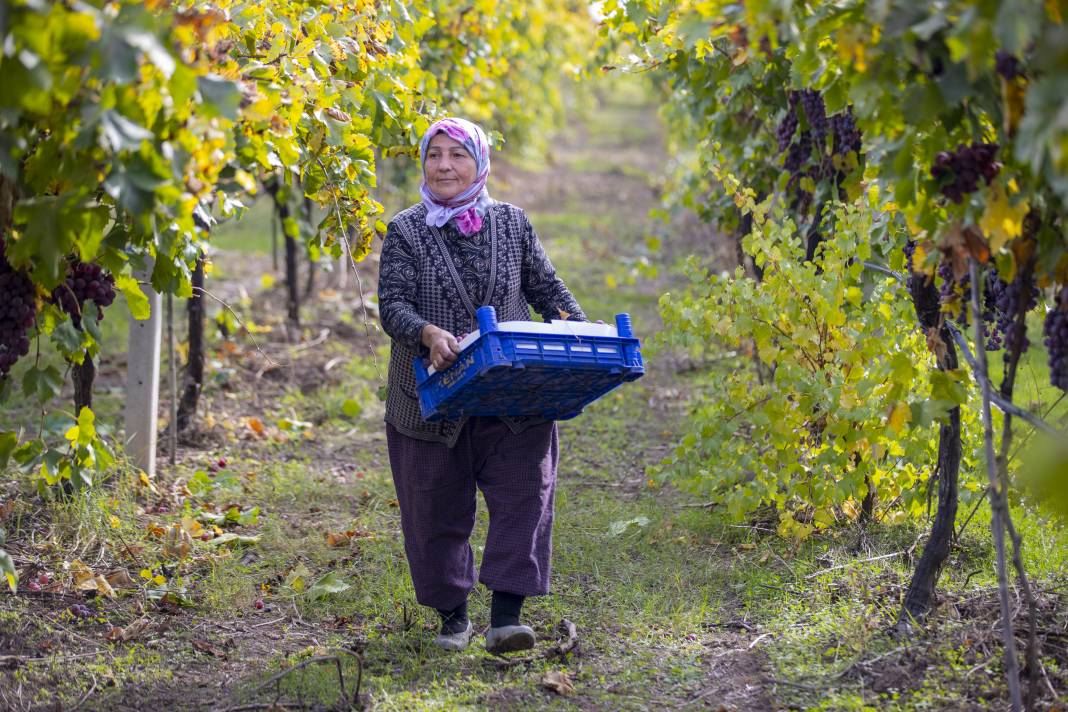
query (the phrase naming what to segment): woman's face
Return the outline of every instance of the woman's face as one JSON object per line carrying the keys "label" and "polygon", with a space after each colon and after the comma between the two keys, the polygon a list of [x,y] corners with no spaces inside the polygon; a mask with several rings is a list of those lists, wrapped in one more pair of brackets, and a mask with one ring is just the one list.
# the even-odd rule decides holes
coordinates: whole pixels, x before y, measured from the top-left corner
{"label": "woman's face", "polygon": [[459,194],[472,184],[475,178],[477,165],[475,160],[460,143],[442,132],[432,137],[427,150],[425,168],[427,182],[433,193],[443,200],[448,200]]}

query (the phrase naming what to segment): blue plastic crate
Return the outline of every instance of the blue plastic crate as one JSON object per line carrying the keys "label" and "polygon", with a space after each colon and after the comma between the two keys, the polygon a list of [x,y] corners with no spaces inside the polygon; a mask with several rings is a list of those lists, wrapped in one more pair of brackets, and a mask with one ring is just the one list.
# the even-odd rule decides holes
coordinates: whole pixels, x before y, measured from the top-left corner
{"label": "blue plastic crate", "polygon": [[421,357],[416,357],[413,363],[422,415],[428,421],[465,416],[533,416],[561,420],[575,417],[587,405],[625,382],[634,380],[645,374],[639,340],[633,336],[629,314],[616,315],[617,336],[591,336],[506,330],[499,329],[494,308],[488,306],[478,309],[479,336],[464,348],[453,365],[440,372],[429,373]]}

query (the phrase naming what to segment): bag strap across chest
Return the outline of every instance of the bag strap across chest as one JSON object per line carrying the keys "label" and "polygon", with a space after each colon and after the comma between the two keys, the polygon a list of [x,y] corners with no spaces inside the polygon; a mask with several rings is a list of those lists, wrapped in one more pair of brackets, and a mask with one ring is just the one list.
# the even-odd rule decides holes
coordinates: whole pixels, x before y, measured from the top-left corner
{"label": "bag strap across chest", "polygon": [[[457,269],[454,261],[445,243],[445,239],[440,228],[431,225],[431,231],[438,249],[456,287],[463,303],[472,318],[476,318],[477,307],[462,280]],[[497,267],[497,252],[498,248],[496,212],[491,208],[488,212],[489,222],[490,256],[489,265],[490,269],[488,283],[481,306],[487,306],[491,301],[495,286]]]}

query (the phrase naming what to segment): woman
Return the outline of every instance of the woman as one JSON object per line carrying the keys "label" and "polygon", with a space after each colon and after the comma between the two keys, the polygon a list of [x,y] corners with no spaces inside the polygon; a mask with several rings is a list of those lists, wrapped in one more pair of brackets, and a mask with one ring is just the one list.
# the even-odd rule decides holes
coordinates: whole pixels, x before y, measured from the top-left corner
{"label": "woman", "polygon": [[524,597],[548,593],[554,493],[559,449],[555,421],[514,417],[474,417],[428,423],[420,415],[412,363],[414,355],[422,355],[438,370],[448,367],[460,351],[456,336],[477,329],[475,314],[478,306],[493,305],[500,321],[530,319],[529,304],[547,321],[555,318],[586,319],[571,292],[558,277],[522,209],[490,199],[486,186],[490,170],[489,144],[481,128],[464,119],[446,118],[431,125],[419,145],[423,174],[420,202],[396,215],[388,227],[380,263],[379,301],[383,327],[392,340],[385,416],[389,457],[401,511],[405,548],[418,603],[437,609],[442,627],[434,643],[450,651],[466,648],[474,630],[467,611],[467,598],[475,583],[474,561],[469,539],[476,517],[476,487],[483,492],[489,511],[489,529],[478,580],[493,592],[486,650],[496,653],[533,648],[534,630],[519,622]]}

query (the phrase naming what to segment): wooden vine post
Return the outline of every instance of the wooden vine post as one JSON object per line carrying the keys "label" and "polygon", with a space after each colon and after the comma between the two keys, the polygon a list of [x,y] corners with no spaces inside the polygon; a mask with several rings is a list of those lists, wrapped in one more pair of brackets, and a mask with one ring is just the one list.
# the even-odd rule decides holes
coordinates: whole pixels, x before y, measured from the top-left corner
{"label": "wooden vine post", "polygon": [[203,294],[205,277],[204,255],[202,251],[198,256],[195,268],[192,275],[192,285],[193,293],[187,301],[188,356],[185,370],[183,388],[177,411],[177,428],[179,432],[184,431],[194,419],[203,385],[205,354],[204,335],[204,305]]}
{"label": "wooden vine post", "polygon": [[285,276],[287,295],[287,321],[292,333],[299,336],[300,324],[299,312],[301,299],[299,284],[298,246],[294,232],[295,221],[292,216],[287,198],[287,189],[279,184],[277,178],[272,178],[265,185],[266,189],[273,199],[275,209],[282,228],[284,242]]}
{"label": "wooden vine post", "polygon": [[[316,272],[319,264],[316,261],[309,259],[306,285],[303,298],[306,300],[311,298],[315,290]],[[305,197],[303,201],[303,219],[307,230],[307,234],[313,234],[315,230],[313,223],[313,204],[311,198]]]}

